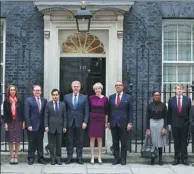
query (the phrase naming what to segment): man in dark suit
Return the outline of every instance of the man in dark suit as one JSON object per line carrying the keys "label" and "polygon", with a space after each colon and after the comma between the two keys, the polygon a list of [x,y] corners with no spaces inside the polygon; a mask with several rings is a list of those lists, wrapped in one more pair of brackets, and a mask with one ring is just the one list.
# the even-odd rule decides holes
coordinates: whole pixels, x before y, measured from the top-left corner
{"label": "man in dark suit", "polygon": [[57,163],[58,165],[62,165],[61,158],[61,153],[62,137],[62,133],[65,133],[66,131],[66,108],[64,103],[59,101],[60,93],[58,89],[53,89],[51,93],[53,100],[47,103],[45,109],[45,123],[44,121],[45,127],[45,131],[48,132],[49,149],[50,151],[51,165],[55,165]]}
{"label": "man in dark suit", "polygon": [[74,139],[76,140],[75,145],[76,143],[77,163],[82,164],[83,164],[82,158],[83,140],[84,130],[86,129],[88,121],[89,115],[89,109],[87,96],[79,93],[81,85],[79,81],[73,81],[72,83],[72,87],[73,93],[68,94],[64,96],[64,101],[66,105],[67,119],[67,159],[68,157],[66,164],[68,164],[72,163],[73,149],[74,143]]}
{"label": "man in dark suit", "polygon": [[44,127],[44,114],[45,108],[47,101],[45,98],[41,97],[41,87],[38,85],[34,85],[33,88],[33,96],[29,97],[25,100],[24,112],[27,129],[28,141],[28,164],[31,165],[34,163],[35,156],[34,154],[37,149],[38,155],[38,162],[42,164],[46,164],[45,163],[43,156],[43,147]]}
{"label": "man in dark suit", "polygon": [[176,165],[179,164],[180,160],[180,156],[181,157],[182,163],[185,165],[189,165],[188,161],[186,160],[188,159],[187,146],[188,131],[189,123],[189,116],[191,105],[191,99],[185,96],[183,96],[183,85],[177,85],[176,88],[176,96],[173,97],[169,99],[168,106],[168,124],[171,125],[172,129],[172,134],[174,139],[175,159],[172,165]]}
{"label": "man in dark suit", "polygon": [[[114,158],[115,158],[112,163],[114,165],[121,163],[121,165],[126,165],[127,145],[127,138],[128,131],[130,131],[132,127],[133,116],[132,101],[131,97],[127,94],[123,93],[123,84],[121,81],[117,81],[115,85],[116,90],[116,94],[111,95],[109,98],[109,107],[108,122],[108,126],[111,130],[112,137],[113,143],[113,150]],[[120,152],[119,141],[121,141],[121,154],[120,156]]]}

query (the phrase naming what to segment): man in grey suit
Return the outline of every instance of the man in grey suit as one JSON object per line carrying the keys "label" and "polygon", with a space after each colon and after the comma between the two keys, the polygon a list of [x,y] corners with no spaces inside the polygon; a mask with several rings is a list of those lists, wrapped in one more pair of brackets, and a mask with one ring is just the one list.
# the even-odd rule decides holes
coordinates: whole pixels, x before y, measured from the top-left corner
{"label": "man in grey suit", "polygon": [[89,115],[89,111],[88,100],[87,96],[79,93],[81,85],[79,81],[73,81],[71,85],[72,87],[73,93],[68,94],[64,96],[64,101],[66,105],[67,119],[67,159],[68,157],[66,164],[68,164],[72,163],[73,150],[74,144],[74,139],[75,139],[77,158],[77,163],[79,164],[83,164],[82,158],[83,140],[84,130],[86,129],[88,121]]}
{"label": "man in grey suit", "polygon": [[45,131],[48,132],[49,149],[50,151],[51,165],[55,165],[57,163],[58,165],[62,165],[61,158],[61,150],[62,138],[62,134],[66,132],[66,107],[64,103],[59,101],[60,93],[58,89],[53,89],[51,93],[53,100],[47,103],[45,110]]}

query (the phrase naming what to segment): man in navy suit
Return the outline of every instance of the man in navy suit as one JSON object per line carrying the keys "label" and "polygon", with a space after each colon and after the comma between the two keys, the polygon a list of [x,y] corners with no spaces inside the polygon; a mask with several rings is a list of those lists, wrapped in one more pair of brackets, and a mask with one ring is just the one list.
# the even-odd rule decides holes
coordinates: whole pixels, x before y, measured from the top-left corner
{"label": "man in navy suit", "polygon": [[71,86],[72,86],[73,93],[68,94],[64,96],[64,101],[66,105],[67,125],[67,159],[68,157],[66,164],[68,164],[72,163],[73,150],[74,144],[74,139],[76,140],[75,145],[76,143],[77,163],[79,164],[83,164],[82,158],[83,140],[84,130],[86,129],[88,121],[89,116],[89,112],[88,99],[86,95],[80,94],[80,89],[81,85],[79,81],[73,81]]}
{"label": "man in navy suit", "polygon": [[[123,92],[123,84],[121,81],[117,81],[115,85],[116,93],[110,96],[109,99],[109,105],[108,122],[108,126],[111,130],[112,137],[113,143],[113,150],[114,158],[115,158],[111,164],[115,165],[120,163],[122,165],[126,165],[127,147],[127,134],[132,128],[133,116],[132,101],[131,97]],[[121,141],[121,154],[120,156],[120,152],[119,141]]]}
{"label": "man in navy suit", "polygon": [[168,124],[171,125],[172,129],[172,134],[174,139],[175,159],[172,165],[176,165],[179,164],[181,158],[183,164],[185,165],[189,165],[188,161],[186,160],[188,159],[187,146],[188,131],[189,123],[189,116],[191,105],[191,99],[185,96],[183,96],[183,85],[177,85],[176,88],[176,96],[170,98],[168,104]]}
{"label": "man in navy suit", "polygon": [[41,97],[41,87],[38,85],[34,85],[33,88],[33,96],[29,97],[25,100],[25,111],[24,111],[27,129],[28,141],[28,164],[31,165],[34,163],[35,156],[34,154],[37,149],[38,155],[38,162],[42,164],[46,164],[45,163],[43,156],[43,147],[44,127],[44,114],[45,108],[47,101],[45,98]]}

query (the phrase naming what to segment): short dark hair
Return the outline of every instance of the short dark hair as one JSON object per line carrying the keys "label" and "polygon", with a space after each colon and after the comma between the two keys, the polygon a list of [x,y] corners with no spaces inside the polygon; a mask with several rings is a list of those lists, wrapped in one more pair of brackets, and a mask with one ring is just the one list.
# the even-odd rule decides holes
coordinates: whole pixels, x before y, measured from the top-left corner
{"label": "short dark hair", "polygon": [[161,96],[161,92],[158,90],[156,90],[152,92],[152,95],[153,97],[155,93],[159,93]]}
{"label": "short dark hair", "polygon": [[51,96],[54,92],[58,92],[59,96],[60,95],[60,91],[57,89],[53,89],[51,92]]}

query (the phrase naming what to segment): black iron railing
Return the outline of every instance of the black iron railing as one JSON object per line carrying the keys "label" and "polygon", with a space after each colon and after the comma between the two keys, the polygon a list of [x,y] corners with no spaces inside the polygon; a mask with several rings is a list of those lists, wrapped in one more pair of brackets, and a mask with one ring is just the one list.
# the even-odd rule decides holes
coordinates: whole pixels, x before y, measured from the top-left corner
{"label": "black iron railing", "polygon": [[[133,124],[133,128],[128,137],[128,148],[129,152],[136,152],[134,153],[140,152],[141,147],[143,143],[145,137],[146,125],[146,112],[147,106],[152,100],[152,91],[146,91],[146,90],[143,86],[143,85],[139,88],[134,89],[133,85],[131,84],[130,83],[128,92],[132,97],[133,101],[133,105],[134,111],[133,110],[134,117]],[[171,87],[174,85],[168,85],[168,87],[164,86],[162,90],[160,90],[162,99],[163,102],[168,103],[168,99],[174,95],[175,95],[175,90]],[[6,133],[4,129],[3,118],[3,113],[1,116],[1,151],[8,151],[8,145],[7,140]],[[171,132],[169,132],[169,142],[167,143],[170,145],[165,147],[164,152],[168,153],[173,152],[173,138],[171,134]],[[27,139],[26,130],[23,130],[23,140],[21,143],[21,151],[26,151],[28,146]],[[193,86],[191,85],[186,85],[184,95],[194,99]],[[188,152],[193,152],[193,148],[192,146],[194,143],[193,138],[194,140],[194,136],[191,135],[188,141],[189,142],[188,147]],[[20,98],[24,101],[26,97],[30,96],[30,94],[28,93],[19,93]],[[0,99],[3,100],[5,95],[1,93],[0,95]],[[149,89],[153,89],[155,88],[151,88]],[[171,89],[173,90],[168,90]]]}

